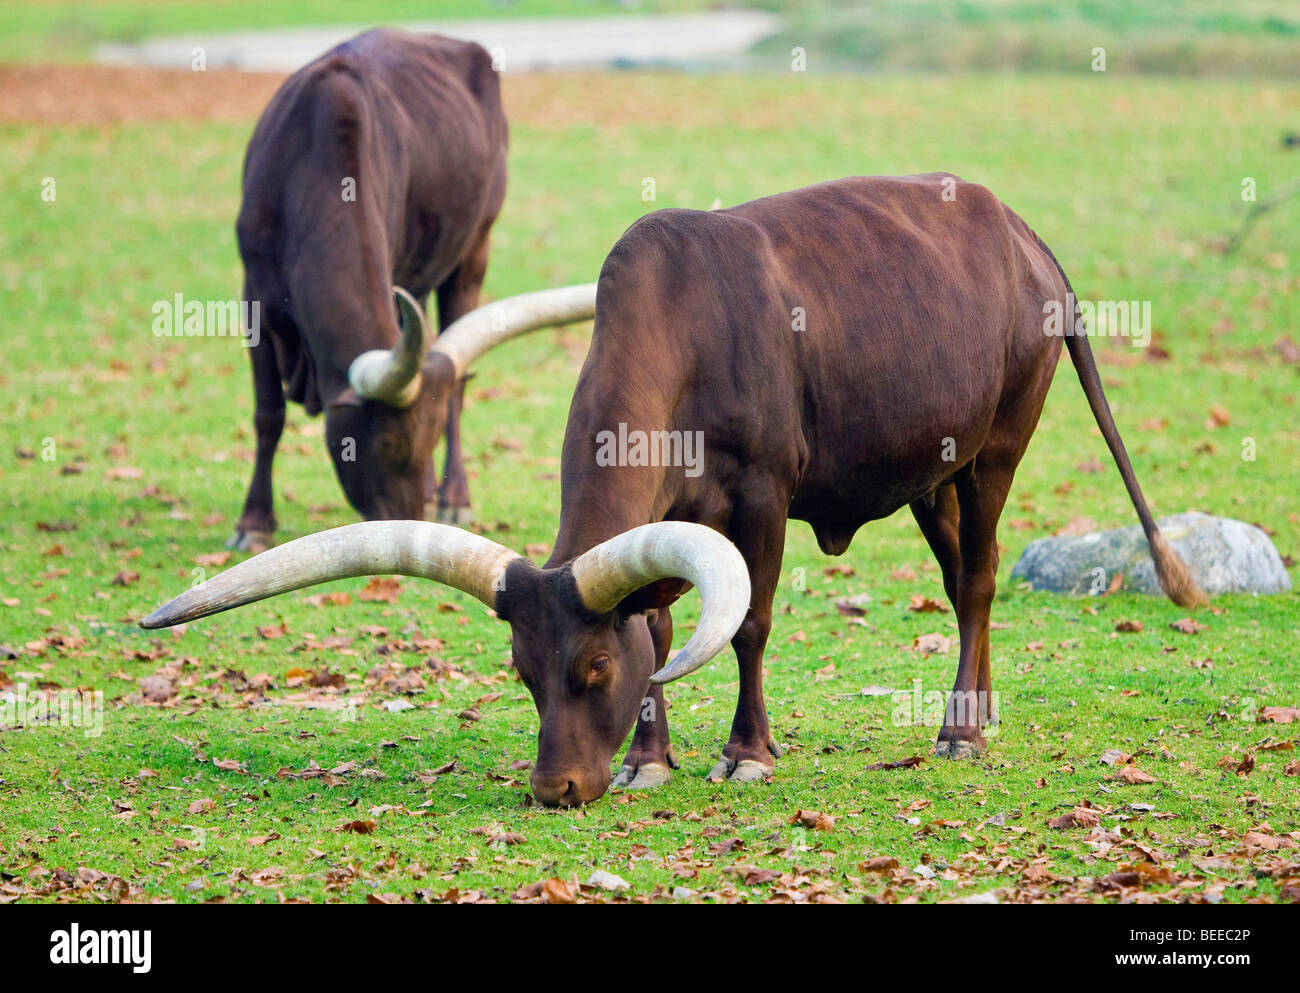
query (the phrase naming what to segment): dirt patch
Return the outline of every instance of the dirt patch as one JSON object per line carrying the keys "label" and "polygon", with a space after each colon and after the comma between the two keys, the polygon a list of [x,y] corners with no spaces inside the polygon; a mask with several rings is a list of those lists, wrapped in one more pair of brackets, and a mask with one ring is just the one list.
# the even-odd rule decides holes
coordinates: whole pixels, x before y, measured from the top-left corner
{"label": "dirt patch", "polygon": [[226,70],[194,71],[50,65],[0,66],[0,124],[45,125],[104,125],[160,121],[206,121],[239,122],[255,120],[284,77],[278,74],[257,74]]}
{"label": "dirt patch", "polygon": [[[89,126],[162,121],[253,122],[285,77],[281,74],[212,69],[197,73],[189,70],[32,64],[0,67],[0,125]],[[662,73],[571,73],[551,74],[508,74],[502,84],[509,121],[545,130],[587,125],[606,133],[630,125],[689,127],[778,127],[798,118],[807,99],[801,88],[754,82],[753,87],[762,91],[757,99],[721,98],[711,78]]]}

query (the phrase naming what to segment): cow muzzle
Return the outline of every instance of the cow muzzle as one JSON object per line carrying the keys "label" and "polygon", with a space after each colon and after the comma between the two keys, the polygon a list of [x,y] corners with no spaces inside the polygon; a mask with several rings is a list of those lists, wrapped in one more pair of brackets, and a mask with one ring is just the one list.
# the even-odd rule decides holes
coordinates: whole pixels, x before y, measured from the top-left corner
{"label": "cow muzzle", "polygon": [[534,769],[530,776],[530,782],[535,800],[546,807],[575,807],[594,801],[604,794],[608,786],[609,777],[576,771],[551,772]]}

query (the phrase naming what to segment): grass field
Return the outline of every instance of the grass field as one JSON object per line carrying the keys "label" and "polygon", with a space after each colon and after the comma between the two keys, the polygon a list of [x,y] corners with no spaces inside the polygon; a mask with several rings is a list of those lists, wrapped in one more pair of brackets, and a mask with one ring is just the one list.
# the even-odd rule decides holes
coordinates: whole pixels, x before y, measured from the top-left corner
{"label": "grass field", "polygon": [[1091,71],[1096,48],[1105,49],[1106,71],[1190,75],[1246,75],[1296,78],[1300,71],[1296,53],[1300,37],[1300,10],[1287,0],[1252,0],[1235,3],[1207,0],[1022,0],[752,0],[751,5],[784,13],[785,30],[762,46],[758,54],[787,59],[792,44],[804,47],[820,64],[855,70],[922,71],[1029,71],[1078,73]]}
{"label": "grass field", "polygon": [[[668,690],[679,771],[670,785],[647,794],[612,793],[577,813],[530,807],[524,763],[535,756],[536,712],[508,665],[507,629],[464,595],[405,579],[394,602],[363,600],[361,579],[285,597],[157,635],[138,631],[134,619],[218,567],[251,472],[251,398],[246,357],[232,339],[156,339],[150,331],[153,300],[234,298],[241,284],[232,228],[247,123],[144,122],[102,128],[13,124],[0,130],[0,288],[8,330],[0,467],[5,554],[0,565],[0,684],[102,690],[103,734],[36,725],[0,733],[0,899],[317,900],[615,898],[571,883],[601,868],[628,881],[630,899],[945,901],[995,891],[1004,900],[1294,900],[1300,793],[1294,727],[1257,720],[1258,708],[1300,705],[1297,596],[1218,598],[1193,636],[1169,627],[1187,613],[1165,601],[1125,594],[1075,600],[1019,590],[1006,578],[1024,544],[1085,515],[1104,527],[1135,520],[1067,361],[1061,368],[1002,521],[1003,560],[992,647],[1003,724],[983,760],[874,772],[869,765],[928,755],[936,728],[896,721],[897,701],[862,689],[949,690],[956,654],[918,655],[917,635],[956,635],[951,613],[910,612],[912,595],[944,600],[937,570],[908,514],[868,526],[841,560],[821,557],[806,526],[792,524],[768,661],[767,700],[777,738],[789,747],[772,784],[741,787],[702,780],[726,738],[737,686],[731,653]],[[1151,299],[1157,348],[1099,343],[1106,387],[1144,487],[1160,514],[1199,509],[1266,525],[1284,556],[1300,554],[1299,199],[1267,214],[1235,257],[1212,248],[1240,222],[1242,178],[1254,177],[1262,199],[1300,168],[1278,136],[1300,113],[1300,86],[1079,76],[904,81],[817,77],[707,78],[622,74],[507,79],[513,172],[487,284],[490,297],[591,278],[620,231],[649,208],[727,203],[842,175],[949,169],[993,188],[1052,245],[1082,298]],[[563,424],[588,330],[543,331],[484,358],[466,421],[476,514],[496,538],[520,550],[550,543],[559,514],[558,461]],[[315,422],[293,409],[275,472],[283,539],[351,521]],[[1117,748],[1154,781],[1131,784],[1100,757]],[[835,599],[868,593],[863,617],[840,616]],[[677,611],[680,643],[698,602],[689,596]],[[347,606],[308,598],[332,590],[349,594]],[[645,176],[656,178],[657,203],[640,200]],[[1081,805],[1076,827],[1048,826]],[[42,201],[44,178],[56,179],[57,200]],[[1141,633],[1116,633],[1121,620],[1142,621]]]}
{"label": "grass field", "polygon": [[361,24],[446,19],[675,13],[725,6],[769,10],[783,16],[784,27],[754,51],[748,61],[764,71],[789,66],[793,47],[803,48],[810,66],[820,71],[998,72],[1016,69],[1040,72],[1092,72],[1095,47],[1106,49],[1106,72],[1293,78],[1300,74],[1300,10],[1289,0],[1146,0],[1138,5],[1127,0],[736,0],[722,5],[708,0],[387,0],[380,6],[369,0],[11,0],[0,8],[0,62],[43,60],[76,61],[89,57],[98,43],[135,41],[150,35],[324,24]]}

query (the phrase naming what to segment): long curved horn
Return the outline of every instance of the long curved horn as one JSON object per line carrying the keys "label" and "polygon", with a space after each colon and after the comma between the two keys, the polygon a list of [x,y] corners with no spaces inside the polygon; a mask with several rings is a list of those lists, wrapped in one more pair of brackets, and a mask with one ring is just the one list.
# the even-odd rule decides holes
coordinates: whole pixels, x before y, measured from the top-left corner
{"label": "long curved horn", "polygon": [[489,303],[456,320],[438,336],[431,350],[446,356],[454,365],[457,378],[463,377],[474,360],[493,347],[528,331],[590,319],[594,316],[597,284],[590,283],[527,293]]}
{"label": "long curved horn", "polygon": [[518,555],[488,539],[454,527],[423,521],[377,521],[353,524],[302,537],[262,553],[206,581],[165,604],[139,622],[146,629],[168,627],[304,587],[342,578],[379,574],[397,574],[433,580],[466,592],[492,608],[506,568]]}
{"label": "long curved horn", "polygon": [[701,618],[695,632],[671,663],[650,677],[653,683],[667,683],[697,670],[724,649],[744,619],[750,606],[750,583],[746,563],[732,543],[716,530],[694,523],[669,521],[642,525],[596,546],[574,560],[571,567],[583,605],[596,612],[610,611],[630,593],[662,578],[686,578],[699,589],[703,602]]}
{"label": "long curved horn", "polygon": [[392,287],[400,318],[400,339],[393,349],[368,351],[356,357],[348,369],[349,384],[363,398],[381,401],[392,406],[405,407],[414,402],[420,389],[420,369],[426,353],[430,336],[427,320],[419,305],[409,293],[400,287]]}

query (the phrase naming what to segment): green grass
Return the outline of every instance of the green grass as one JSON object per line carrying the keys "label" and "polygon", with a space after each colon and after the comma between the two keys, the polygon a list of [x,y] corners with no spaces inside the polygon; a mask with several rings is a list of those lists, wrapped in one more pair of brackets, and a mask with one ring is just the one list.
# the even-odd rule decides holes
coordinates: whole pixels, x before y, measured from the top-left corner
{"label": "green grass", "polygon": [[[1107,527],[1135,519],[1067,362],[1060,371],[1008,504],[993,650],[1003,724],[984,760],[878,773],[866,765],[929,753],[934,727],[895,726],[891,697],[859,695],[863,687],[950,689],[956,655],[919,656],[909,648],[919,633],[955,634],[952,615],[908,612],[911,594],[943,599],[937,571],[907,514],[865,527],[843,560],[821,557],[806,526],[792,523],[768,662],[767,700],[777,739],[790,746],[773,784],[744,787],[702,781],[726,738],[737,687],[731,654],[669,689],[669,719],[682,768],[670,785],[645,795],[611,794],[577,813],[526,807],[527,775],[510,763],[534,758],[536,713],[507,666],[507,629],[465,596],[407,579],[395,605],[358,601],[362,580],[336,584],[352,605],[315,607],[300,593],[193,624],[181,635],[139,632],[133,620],[193,582],[196,556],[218,550],[237,516],[251,469],[251,395],[243,350],[230,339],[155,339],[149,328],[154,299],[235,297],[241,284],[233,233],[239,163],[251,124],[0,130],[0,291],[9,330],[0,443],[2,535],[0,639],[18,657],[0,663],[8,680],[101,690],[107,701],[101,737],[40,725],[0,733],[0,899],[82,866],[124,878],[139,898],[273,900],[479,892],[498,900],[539,879],[617,872],[641,899],[682,887],[724,898],[763,899],[779,888],[857,898],[942,900],[998,888],[1005,898],[1119,897],[1086,883],[1157,851],[1190,887],[1154,882],[1154,892],[1279,899],[1279,882],[1254,872],[1269,856],[1235,858],[1219,873],[1193,866],[1209,852],[1235,852],[1248,829],[1283,837],[1300,830],[1300,779],[1282,774],[1296,752],[1258,749],[1248,778],[1218,765],[1294,728],[1254,722],[1255,707],[1298,704],[1298,598],[1220,597],[1194,637],[1169,629],[1186,612],[1155,598],[1069,599],[1019,590],[1006,578],[1024,543],[1085,514]],[[1283,555],[1300,553],[1298,374],[1273,348],[1300,323],[1296,199],[1263,218],[1239,255],[1227,259],[1208,246],[1239,223],[1241,177],[1256,177],[1263,197],[1297,168],[1276,140],[1280,116],[1300,102],[1296,86],[1095,78],[904,80],[688,78],[625,74],[527,83],[568,96],[599,88],[618,104],[598,123],[516,115],[509,190],[488,279],[492,297],[591,277],[623,228],[650,207],[728,203],[837,176],[947,168],[992,187],[1051,244],[1082,297],[1150,299],[1164,361],[1114,342],[1098,346],[1110,398],[1144,487],[1160,514],[1194,508],[1268,525]],[[559,443],[587,332],[575,328],[521,339],[482,360],[466,422],[476,512],[495,537],[517,548],[551,541],[558,516]],[[316,422],[293,410],[276,469],[282,538],[354,521],[336,485]],[[1121,833],[1107,851],[1046,823],[1086,799]],[[366,673],[389,660],[423,669],[427,686],[404,712],[382,707],[400,695],[367,682]],[[141,703],[137,681],[172,665],[181,691],[168,707]],[[1125,786],[1098,757],[1115,747],[1159,781]],[[288,684],[292,668],[343,673],[346,690],[310,692]],[[833,832],[802,831],[788,822],[800,808],[835,816]],[[332,780],[276,776],[312,764],[358,763]],[[808,880],[747,884],[739,865],[795,873]],[[860,625],[837,614],[835,597],[870,593]],[[473,828],[522,834],[523,844],[495,848]],[[858,869],[876,855],[898,859],[895,877]],[[273,684],[247,698],[226,669]],[[679,642],[697,609],[691,596],[679,608]],[[441,680],[424,663],[432,655],[458,670]],[[1065,882],[1031,882],[1034,859]],[[1214,405],[1230,411],[1229,427],[1205,426]],[[376,821],[370,835],[336,830],[353,820]],[[643,177],[657,179],[657,203],[641,202]],[[57,202],[41,202],[44,176],[57,178]],[[284,622],[289,634],[269,641],[255,629]],[[1142,620],[1140,634],[1115,634],[1120,619]],[[1257,461],[1241,460],[1244,437],[1255,438]],[[744,846],[713,855],[708,847],[735,838]],[[1099,475],[1075,468],[1093,458],[1107,466]],[[419,776],[456,759],[450,774]]]}
{"label": "green grass", "polygon": [[[988,0],[736,0],[728,6],[767,9],[785,17],[783,30],[758,46],[749,61],[764,68],[788,67],[794,47],[804,48],[810,69],[941,72],[1026,70],[1042,72],[1090,73],[1096,47],[1106,49],[1106,72],[1294,78],[1299,73],[1300,11],[1290,0],[1256,0],[1227,4],[1219,0]],[[0,61],[85,60],[99,43],[137,41],[151,35],[324,24],[363,24],[474,17],[581,16],[692,11],[716,6],[704,0],[468,0],[387,0],[377,18],[376,5],[366,0],[12,0],[0,9]]]}
{"label": "green grass", "polygon": [[1093,72],[1094,48],[1105,48],[1105,71],[1191,75],[1226,75],[1295,77],[1300,71],[1296,53],[1300,37],[1300,9],[1285,0],[1258,0],[1227,4],[1214,0],[1151,0],[1137,4],[1122,0],[817,0],[755,0],[751,5],[781,12],[787,20],[783,32],[759,46],[759,57],[787,64],[793,46],[805,48],[810,64],[854,70],[994,71],[1019,70],[1079,73]]}

